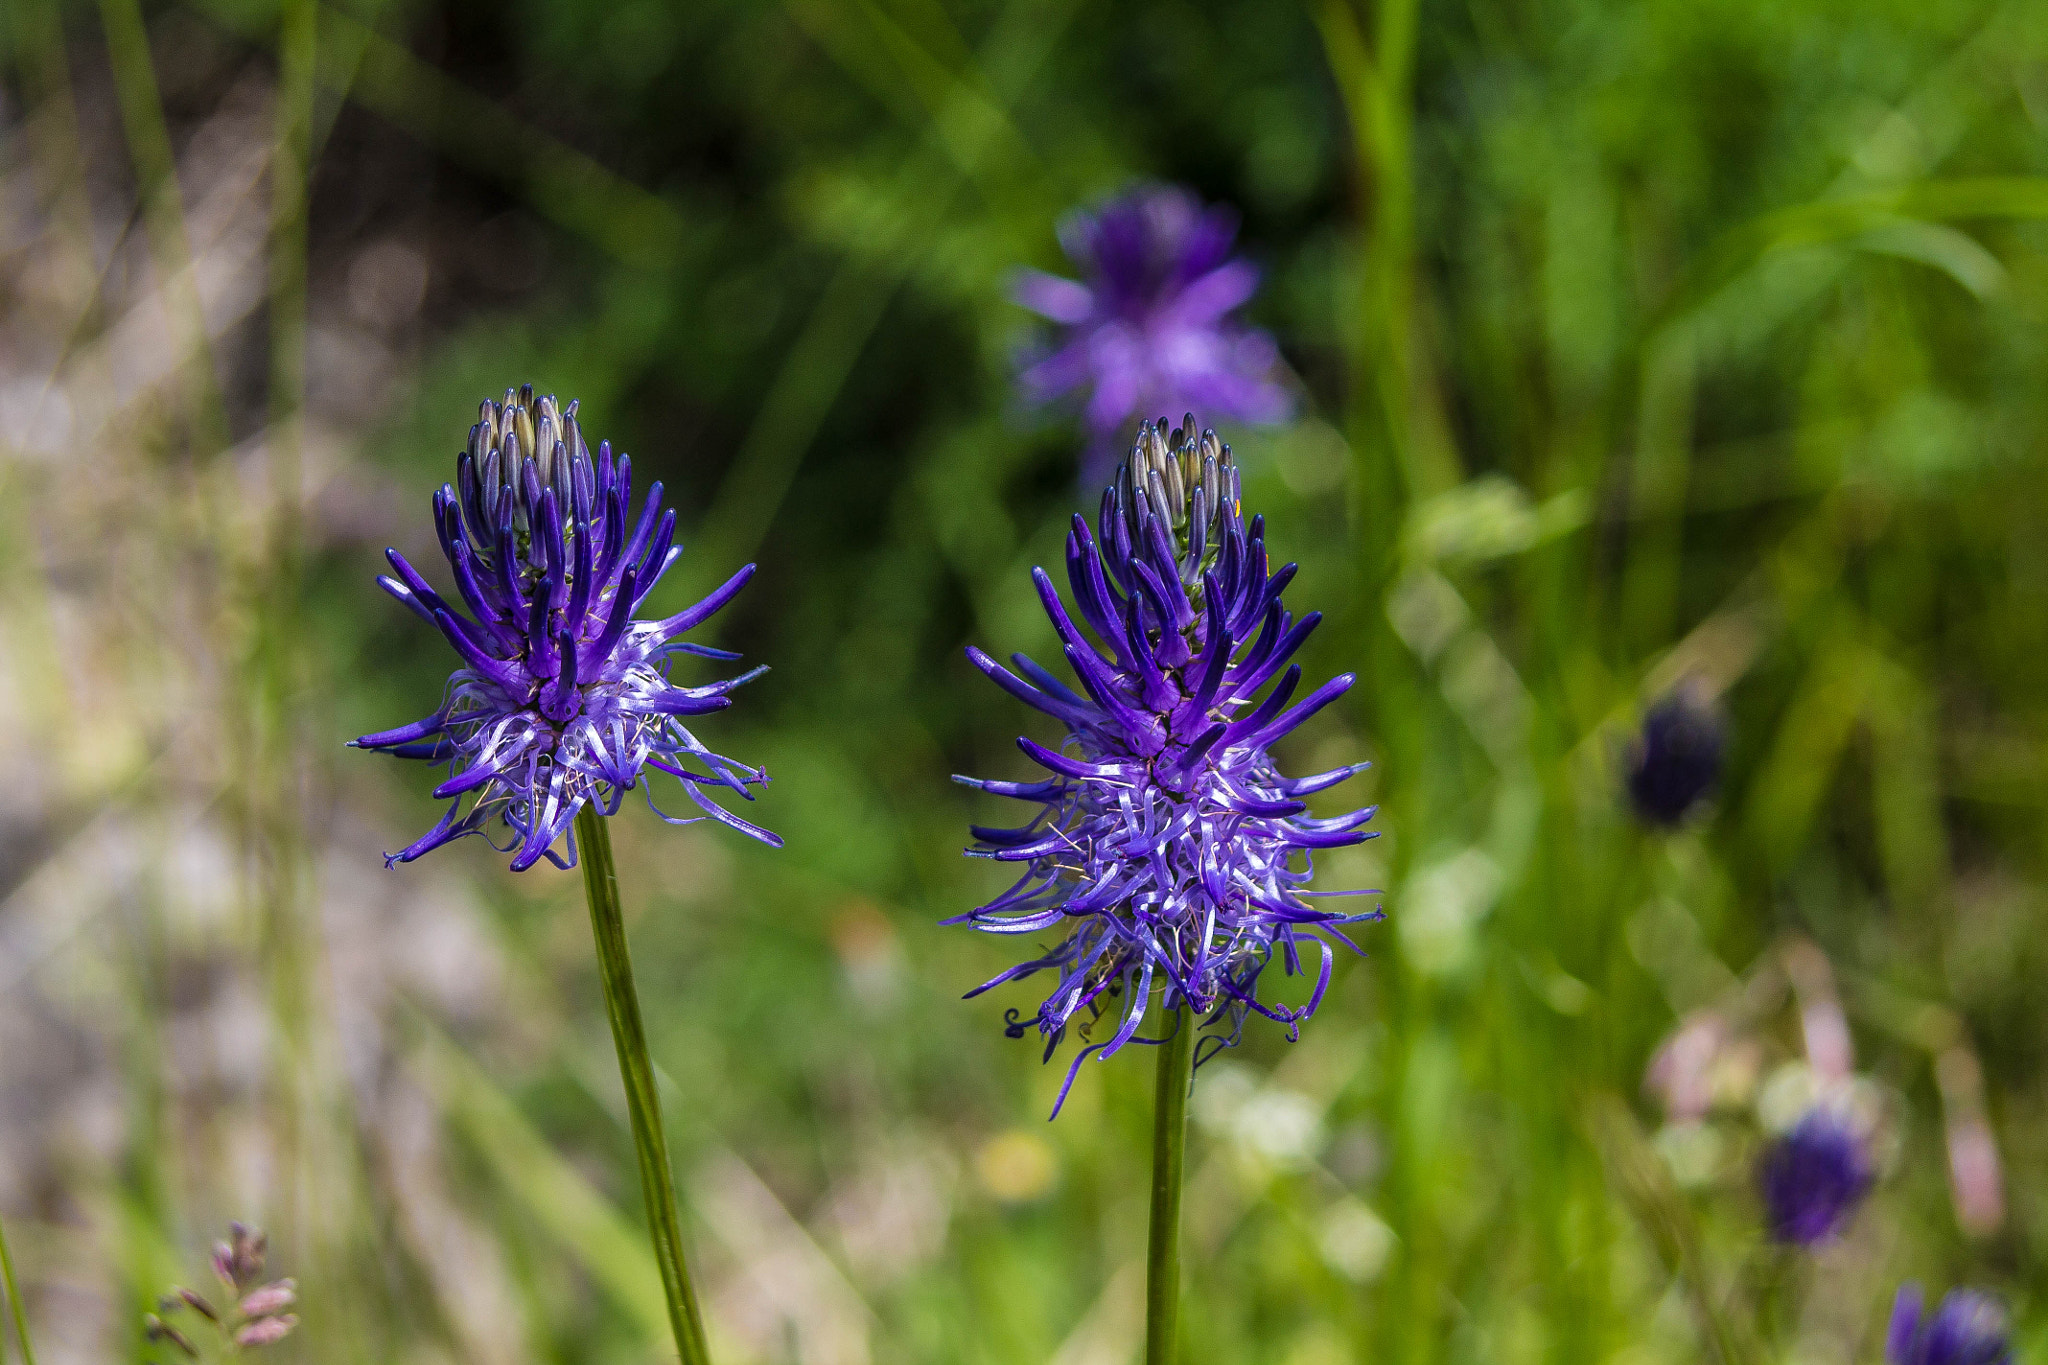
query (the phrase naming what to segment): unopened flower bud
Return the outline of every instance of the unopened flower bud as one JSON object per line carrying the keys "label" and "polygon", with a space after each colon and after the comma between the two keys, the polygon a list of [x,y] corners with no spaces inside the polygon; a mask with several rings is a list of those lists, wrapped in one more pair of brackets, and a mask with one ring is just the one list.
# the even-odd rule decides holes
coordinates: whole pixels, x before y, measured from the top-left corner
{"label": "unopened flower bud", "polygon": [[297,1326],[298,1319],[296,1315],[286,1314],[281,1316],[261,1318],[244,1326],[236,1332],[234,1339],[237,1346],[246,1350],[274,1343],[284,1338]]}
{"label": "unopened flower bud", "polygon": [[166,1296],[162,1303],[167,1306],[188,1305],[210,1320],[219,1322],[218,1314],[206,1299],[191,1289],[178,1286],[171,1296]]}
{"label": "unopened flower bud", "polygon": [[145,1316],[145,1330],[147,1339],[153,1342],[163,1341],[169,1343],[181,1351],[190,1359],[199,1359],[199,1353],[192,1343],[177,1330],[155,1314]]}
{"label": "unopened flower bud", "polygon": [[252,1292],[241,1301],[239,1308],[244,1317],[255,1318],[275,1314],[293,1305],[296,1300],[294,1279],[287,1278],[273,1282]]}
{"label": "unopened flower bud", "polygon": [[267,1234],[244,1224],[236,1222],[230,1224],[230,1241],[216,1244],[213,1254],[213,1266],[216,1274],[223,1282],[239,1290],[245,1288],[261,1279],[267,1250]]}

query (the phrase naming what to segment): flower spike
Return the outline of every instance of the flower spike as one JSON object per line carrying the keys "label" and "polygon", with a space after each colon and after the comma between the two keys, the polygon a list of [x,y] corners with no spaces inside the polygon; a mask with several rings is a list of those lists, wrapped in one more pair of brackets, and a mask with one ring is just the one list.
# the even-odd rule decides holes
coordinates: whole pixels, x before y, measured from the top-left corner
{"label": "flower spike", "polygon": [[673,560],[674,513],[661,507],[661,484],[653,484],[630,536],[631,464],[601,442],[594,460],[581,430],[575,401],[563,406],[527,386],[483,404],[457,465],[457,481],[434,494],[436,529],[466,615],[393,550],[387,556],[396,576],[378,582],[440,632],[461,659],[440,711],[412,725],[360,737],[351,745],[447,766],[435,796],[458,802],[431,832],[386,861],[408,862],[452,841],[502,823],[517,872],[545,857],[560,867],[575,864],[574,840],[557,854],[578,812],[588,804],[612,815],[649,766],[678,778],[704,815],[778,847],[778,836],[732,817],[697,788],[719,786],[748,800],[767,776],[705,750],[680,719],[729,706],[728,690],[756,674],[693,688],[669,680],[677,654],[727,655],[677,638],[724,606],[753,573],[751,564],[696,606],[660,622],[636,619],[633,612]]}
{"label": "flower spike", "polygon": [[[1161,1043],[1137,1033],[1155,986],[1167,1014],[1188,1007],[1210,1055],[1236,1041],[1253,1013],[1282,1023],[1293,1037],[1323,997],[1335,945],[1351,946],[1341,927],[1381,915],[1318,910],[1309,900],[1313,850],[1362,843],[1371,807],[1327,819],[1311,818],[1301,797],[1351,777],[1363,764],[1297,780],[1280,774],[1267,748],[1347,689],[1352,675],[1341,675],[1287,710],[1302,671],[1293,664],[1268,692],[1279,663],[1296,651],[1318,617],[1292,623],[1279,599],[1295,566],[1267,575],[1262,522],[1244,520],[1239,476],[1229,448],[1188,416],[1178,430],[1146,422],[1107,494],[1095,531],[1078,519],[1068,542],[1067,568],[1077,620],[1042,569],[1032,576],[1079,688],[1019,654],[1014,674],[974,647],[968,659],[1007,692],[1067,727],[1057,749],[1020,737],[1019,748],[1050,775],[1039,782],[957,779],[988,793],[1034,803],[1040,812],[1016,829],[975,827],[970,855],[1026,865],[1026,877],[994,900],[953,920],[997,935],[1061,931],[1058,943],[969,993],[1046,971],[1058,981],[1031,1021],[1009,1021],[1013,1038],[1035,1024],[1050,1058],[1071,1028],[1086,1038],[1100,1020],[1109,1034],[1079,1049],[1066,1082],[1090,1054],[1107,1059],[1129,1043]],[[1316,984],[1306,1005],[1293,1009],[1260,1000],[1258,977],[1277,954],[1286,975],[1302,971],[1302,948],[1314,948]]]}

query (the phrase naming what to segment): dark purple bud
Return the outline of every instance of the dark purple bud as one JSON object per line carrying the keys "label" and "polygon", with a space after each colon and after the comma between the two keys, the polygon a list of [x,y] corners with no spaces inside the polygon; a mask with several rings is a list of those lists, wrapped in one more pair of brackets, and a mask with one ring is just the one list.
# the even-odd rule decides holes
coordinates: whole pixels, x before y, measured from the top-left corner
{"label": "dark purple bud", "polygon": [[1653,826],[1676,827],[1716,787],[1721,771],[1726,729],[1718,710],[1693,687],[1681,687],[1652,706],[1644,717],[1641,731],[1629,748],[1626,787],[1640,819]]}
{"label": "dark purple bud", "polygon": [[260,1287],[243,1298],[238,1306],[243,1316],[250,1318],[262,1317],[278,1313],[296,1303],[295,1279],[285,1278]]}
{"label": "dark purple bud", "polygon": [[151,1342],[166,1341],[191,1359],[199,1359],[199,1353],[190,1340],[155,1314],[145,1315],[145,1335]]}
{"label": "dark purple bud", "polygon": [[1864,1139],[1849,1117],[1825,1105],[1808,1112],[1793,1128],[1770,1144],[1759,1165],[1758,1179],[1770,1235],[1781,1243],[1809,1248],[1833,1237],[1842,1229],[1875,1181]]}

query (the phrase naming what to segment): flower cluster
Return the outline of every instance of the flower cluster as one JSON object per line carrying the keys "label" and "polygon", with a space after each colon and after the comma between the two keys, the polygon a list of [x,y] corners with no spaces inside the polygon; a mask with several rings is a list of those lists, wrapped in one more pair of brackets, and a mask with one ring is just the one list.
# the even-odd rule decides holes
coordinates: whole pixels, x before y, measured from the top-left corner
{"label": "flower cluster", "polygon": [[1812,1247],[1833,1237],[1842,1229],[1875,1182],[1876,1174],[1863,1136],[1852,1117],[1833,1106],[1820,1103],[1768,1147],[1759,1167],[1758,1178],[1771,1237],[1783,1244]]}
{"label": "flower cluster", "polygon": [[1918,1285],[1908,1283],[1898,1291],[1887,1335],[1886,1365],[2008,1365],[2012,1358],[2005,1315],[1994,1300],[1979,1291],[1964,1289],[1950,1290],[1932,1315],[1923,1318],[1924,1297]]}
{"label": "flower cluster", "polygon": [[1254,295],[1260,276],[1255,266],[1230,254],[1238,223],[1229,208],[1205,206],[1185,189],[1148,185],[1128,192],[1093,212],[1077,211],[1060,224],[1060,241],[1086,282],[1030,271],[1020,272],[1015,288],[1016,301],[1059,325],[1051,346],[1031,356],[1019,379],[1028,398],[1039,403],[1088,387],[1085,418],[1093,437],[1090,475],[1103,473],[1116,455],[1116,435],[1142,414],[1191,406],[1215,416],[1254,422],[1281,421],[1292,406],[1271,336],[1232,320],[1231,314]]}
{"label": "flower cluster", "polygon": [[[1001,934],[1060,933],[1056,945],[969,993],[1048,970],[1058,981],[1035,1017],[1049,1059],[1078,1015],[1082,1036],[1104,1012],[1115,1017],[1111,1036],[1081,1049],[1067,1075],[1098,1049],[1107,1058],[1136,1037],[1156,982],[1169,1015],[1186,1005],[1210,1033],[1208,1054],[1235,1041],[1254,1012],[1296,1030],[1319,1004],[1331,976],[1331,940],[1351,946],[1340,926],[1380,915],[1331,913],[1309,904],[1312,851],[1362,842],[1372,807],[1321,820],[1309,816],[1305,799],[1363,770],[1360,763],[1299,779],[1280,774],[1268,748],[1349,689],[1354,676],[1341,674],[1291,706],[1303,670],[1289,662],[1318,623],[1318,613],[1295,620],[1281,603],[1295,565],[1269,572],[1262,517],[1245,522],[1231,450],[1189,417],[1178,431],[1147,423],[1103,500],[1096,533],[1077,515],[1066,548],[1068,578],[1085,633],[1042,568],[1033,578],[1080,688],[1078,692],[1024,655],[1012,655],[1016,673],[971,648],[970,660],[1003,689],[1067,727],[1059,751],[1022,738],[1019,747],[1049,774],[1034,782],[956,779],[987,792],[1036,804],[1041,812],[1020,828],[976,828],[973,854],[1024,867],[1020,880],[991,902],[950,921]],[[1277,953],[1288,975],[1300,971],[1304,946],[1318,955],[1317,981],[1305,1004],[1293,1008],[1259,1000],[1260,973]],[[1021,1038],[1028,1025],[1012,1010],[1010,1035]]]}
{"label": "flower cluster", "polygon": [[576,860],[573,836],[566,859],[553,850],[586,802],[613,814],[648,766],[674,777],[702,815],[661,818],[679,824],[709,817],[775,846],[777,836],[733,814],[711,798],[720,789],[748,799],[767,775],[709,751],[683,724],[683,718],[727,707],[731,690],[764,670],[695,688],[670,682],[669,671],[677,653],[731,660],[739,656],[678,639],[729,602],[755,571],[749,564],[698,604],[663,620],[636,620],[635,612],[677,556],[674,512],[662,512],[661,484],[654,483],[633,520],[631,459],[601,442],[594,458],[579,427],[575,401],[564,407],[526,387],[484,404],[457,466],[457,480],[433,496],[435,525],[466,615],[449,605],[395,549],[386,554],[397,576],[380,578],[380,585],[439,631],[462,659],[439,709],[419,722],[354,740],[353,745],[449,767],[434,797],[455,802],[433,830],[386,861],[403,863],[500,820],[509,829],[513,871],[529,868],[543,856],[565,868]]}
{"label": "flower cluster", "polygon": [[296,1328],[299,1319],[288,1311],[297,1301],[295,1282],[289,1278],[263,1282],[268,1240],[262,1232],[233,1222],[229,1241],[215,1244],[212,1261],[214,1272],[229,1296],[229,1307],[222,1310],[192,1289],[178,1287],[159,1301],[159,1313],[147,1315],[145,1325],[148,1340],[167,1343],[191,1360],[201,1359],[200,1349],[172,1320],[188,1309],[221,1338],[223,1353],[232,1354],[279,1342]]}

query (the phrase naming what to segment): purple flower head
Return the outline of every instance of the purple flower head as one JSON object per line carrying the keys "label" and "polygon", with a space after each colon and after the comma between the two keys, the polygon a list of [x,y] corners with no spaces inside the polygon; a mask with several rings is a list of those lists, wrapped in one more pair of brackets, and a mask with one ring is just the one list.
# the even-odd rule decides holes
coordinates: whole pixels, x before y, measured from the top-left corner
{"label": "purple flower head", "polygon": [[1116,454],[1117,435],[1142,414],[1192,407],[1215,416],[1263,424],[1285,419],[1292,407],[1272,337],[1230,317],[1254,295],[1260,277],[1256,266],[1229,253],[1237,231],[1236,214],[1226,207],[1205,207],[1192,193],[1176,187],[1143,185],[1092,211],[1075,211],[1060,224],[1059,240],[1085,279],[1081,282],[1030,270],[1020,272],[1013,290],[1017,302],[1058,324],[1051,345],[1030,356],[1019,380],[1028,400],[1040,404],[1086,387],[1085,419],[1092,435],[1089,475],[1103,474]]}
{"label": "purple flower head", "polygon": [[[1058,977],[1034,1021],[1051,1057],[1071,1025],[1085,1038],[1106,1013],[1111,1036],[1082,1048],[1069,1069],[1061,1103],[1081,1061],[1098,1050],[1106,1060],[1136,1036],[1156,985],[1164,1012],[1193,1011],[1173,1026],[1209,1028],[1207,1057],[1236,1041],[1251,1013],[1286,1025],[1291,1039],[1321,1001],[1330,979],[1333,941],[1353,947],[1340,926],[1380,915],[1325,912],[1309,903],[1313,851],[1362,842],[1372,807],[1318,820],[1303,800],[1363,770],[1363,763],[1293,780],[1277,771],[1268,748],[1346,691],[1355,678],[1342,674],[1290,706],[1303,672],[1289,661],[1321,619],[1316,612],[1295,621],[1280,600],[1297,566],[1268,570],[1262,518],[1242,519],[1238,473],[1228,449],[1189,416],[1168,442],[1165,422],[1146,424],[1103,501],[1095,534],[1077,514],[1065,551],[1077,621],[1042,568],[1033,579],[1079,685],[1078,692],[1024,655],[1013,655],[1014,673],[972,647],[968,658],[1004,690],[1061,723],[1068,733],[1058,751],[1021,738],[1019,746],[1049,774],[1041,781],[955,780],[1043,808],[1020,828],[975,828],[972,855],[1023,866],[1021,878],[989,903],[949,921],[1000,934],[1050,934],[1054,945],[968,994],[1047,970]],[[1287,975],[1301,971],[1304,946],[1318,954],[1316,983],[1306,1003],[1294,1008],[1258,999],[1259,974],[1277,954]],[[1011,1010],[1008,1032],[1021,1038],[1030,1024]]]}
{"label": "purple flower head", "polygon": [[1639,817],[1650,825],[1676,827],[1712,790],[1719,778],[1724,746],[1724,725],[1718,710],[1693,687],[1682,686],[1653,705],[1644,716],[1641,732],[1629,749],[1627,779],[1628,791]]}
{"label": "purple flower head", "polygon": [[767,775],[710,752],[685,728],[684,718],[730,706],[729,691],[765,670],[698,687],[673,684],[668,675],[678,653],[728,660],[739,656],[677,638],[724,607],[755,572],[750,564],[696,605],[664,620],[639,620],[634,613],[676,557],[674,512],[662,512],[661,484],[651,485],[637,518],[631,518],[631,461],[601,441],[594,459],[578,426],[576,402],[560,407],[528,386],[483,405],[451,484],[433,498],[436,529],[467,616],[444,599],[394,549],[386,554],[398,577],[381,577],[379,585],[440,631],[461,659],[438,711],[410,725],[356,739],[352,744],[449,767],[434,796],[455,802],[437,826],[386,862],[406,862],[499,820],[508,828],[513,871],[524,870],[544,856],[560,868],[575,865],[573,836],[565,858],[553,851],[586,801],[613,815],[648,766],[674,777],[702,814],[681,818],[655,813],[674,825],[709,817],[776,847],[779,837],[730,813],[711,797],[720,788],[750,800]]}
{"label": "purple flower head", "polygon": [[1899,1288],[1887,1334],[1886,1365],[2009,1365],[2012,1359],[2005,1315],[1995,1300],[1977,1290],[1959,1289],[1948,1292],[1930,1319],[1923,1320],[1923,1296],[1918,1284],[1908,1283]]}
{"label": "purple flower head", "polygon": [[1770,1234],[1777,1242],[1810,1248],[1838,1234],[1872,1186],[1875,1177],[1862,1135],[1847,1116],[1824,1104],[1814,1108],[1767,1148],[1757,1172]]}

